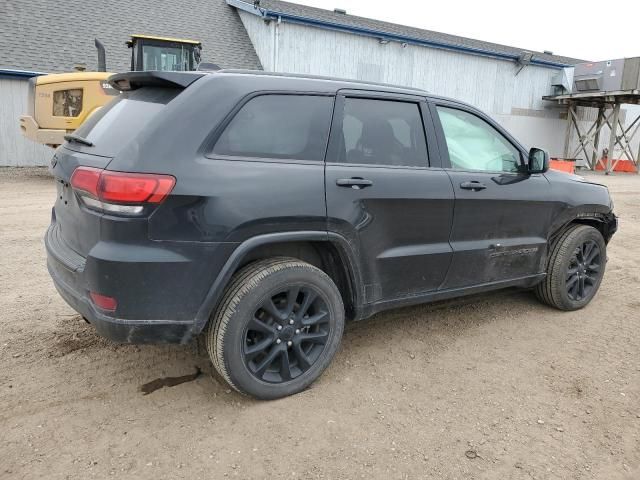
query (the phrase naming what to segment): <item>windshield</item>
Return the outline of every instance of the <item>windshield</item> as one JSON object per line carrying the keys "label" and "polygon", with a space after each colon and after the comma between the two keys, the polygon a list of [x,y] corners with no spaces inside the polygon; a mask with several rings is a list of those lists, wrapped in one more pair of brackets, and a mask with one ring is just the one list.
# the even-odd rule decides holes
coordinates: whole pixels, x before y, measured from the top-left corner
{"label": "windshield", "polygon": [[185,45],[159,46],[146,44],[142,46],[143,60],[143,70],[148,71],[190,71],[194,70],[193,57],[192,52],[194,47]]}

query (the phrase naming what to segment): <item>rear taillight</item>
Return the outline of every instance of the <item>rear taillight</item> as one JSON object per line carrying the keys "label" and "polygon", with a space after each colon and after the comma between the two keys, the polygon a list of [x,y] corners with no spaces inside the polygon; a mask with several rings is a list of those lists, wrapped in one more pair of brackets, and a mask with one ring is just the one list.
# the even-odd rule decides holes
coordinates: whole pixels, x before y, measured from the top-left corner
{"label": "rear taillight", "polygon": [[71,185],[80,194],[83,201],[90,208],[116,213],[133,215],[142,213],[145,204],[159,204],[168,196],[175,184],[175,177],[168,175],[140,173],[117,172],[104,170],[91,167],[77,167],[71,178]]}
{"label": "rear taillight", "polygon": [[175,183],[174,177],[166,175],[148,174],[133,174],[118,172],[112,172],[104,171],[101,175],[99,185],[99,192],[101,200],[119,203],[135,204],[140,203],[160,203],[171,191]]}
{"label": "rear taillight", "polygon": [[86,167],[77,167],[73,173],[71,179],[71,184],[73,188],[79,191],[85,192],[98,198],[98,184],[100,179],[100,175],[104,171],[101,169]]}

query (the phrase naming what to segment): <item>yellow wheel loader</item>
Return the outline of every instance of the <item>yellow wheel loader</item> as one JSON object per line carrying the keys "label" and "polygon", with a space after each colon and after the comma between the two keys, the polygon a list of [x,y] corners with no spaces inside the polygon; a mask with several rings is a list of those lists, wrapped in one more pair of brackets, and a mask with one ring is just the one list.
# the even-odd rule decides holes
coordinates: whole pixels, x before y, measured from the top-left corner
{"label": "yellow wheel loader", "polygon": [[[96,38],[95,45],[98,51],[98,71],[94,72],[79,71],[70,73],[54,74],[32,77],[29,81],[28,100],[28,112],[19,119],[22,133],[29,139],[55,148],[64,142],[64,136],[73,132],[90,116],[120,93],[108,84],[107,80],[113,73],[106,71],[106,58],[104,46]],[[133,35],[126,43],[131,50],[131,71],[159,70],[164,71],[193,71],[198,69],[201,57],[201,43],[197,41],[144,35]]]}

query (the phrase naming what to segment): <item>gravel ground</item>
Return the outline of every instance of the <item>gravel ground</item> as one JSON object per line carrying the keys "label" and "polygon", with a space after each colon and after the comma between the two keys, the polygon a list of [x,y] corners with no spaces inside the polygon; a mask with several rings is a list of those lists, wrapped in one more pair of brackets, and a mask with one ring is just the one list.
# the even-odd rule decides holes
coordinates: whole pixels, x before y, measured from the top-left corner
{"label": "gravel ground", "polygon": [[[200,478],[563,479],[640,479],[640,176],[596,177],[611,187],[621,227],[610,245],[608,270],[597,298],[583,311],[564,313],[542,306],[528,292],[508,291],[445,304],[395,310],[347,327],[340,352],[329,369],[312,388],[296,396],[272,402],[257,402],[230,391],[211,371],[209,361],[196,346],[121,346],[104,341],[59,298],[48,276],[42,239],[54,198],[54,184],[43,169],[0,169],[0,478]],[[197,366],[204,372],[194,380],[144,394],[142,385],[160,378],[193,374]]]}

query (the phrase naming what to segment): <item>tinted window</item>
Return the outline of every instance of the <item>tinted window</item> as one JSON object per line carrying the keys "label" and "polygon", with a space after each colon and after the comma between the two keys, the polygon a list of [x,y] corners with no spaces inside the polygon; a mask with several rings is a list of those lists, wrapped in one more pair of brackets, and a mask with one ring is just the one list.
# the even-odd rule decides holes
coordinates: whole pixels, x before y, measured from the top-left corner
{"label": "tinted window", "polygon": [[344,144],[339,155],[339,161],[346,163],[422,167],[427,167],[427,151],[424,131],[419,106],[415,103],[381,100],[346,98],[345,103],[342,130]]}
{"label": "tinted window", "polygon": [[216,143],[213,153],[223,155],[251,157],[314,160],[323,161],[326,147],[333,102],[333,97],[286,95],[264,95],[253,98],[239,110]]}
{"label": "tinted window", "polygon": [[[149,87],[121,93],[113,100],[88,118],[77,130],[76,134],[91,141],[95,146],[90,148],[90,153],[100,155],[113,156],[147,127],[153,119],[160,115],[165,106],[183,90]],[[79,148],[76,143],[71,148]]]}
{"label": "tinted window", "polygon": [[447,145],[452,169],[467,170],[517,172],[520,165],[520,152],[507,139],[488,123],[473,114],[456,109],[437,107]]}

